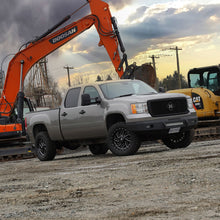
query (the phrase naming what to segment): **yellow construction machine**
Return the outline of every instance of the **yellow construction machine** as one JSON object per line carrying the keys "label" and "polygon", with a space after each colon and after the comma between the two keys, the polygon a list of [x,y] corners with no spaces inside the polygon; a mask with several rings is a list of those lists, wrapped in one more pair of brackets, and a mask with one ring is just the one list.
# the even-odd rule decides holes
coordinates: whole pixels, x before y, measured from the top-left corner
{"label": "yellow construction machine", "polygon": [[193,104],[197,114],[199,120],[197,132],[197,136],[209,135],[213,136],[220,135],[220,65],[214,65],[216,66],[211,66],[196,68],[191,69],[188,73],[188,84],[189,88],[167,91],[173,93],[182,93],[192,97]]}

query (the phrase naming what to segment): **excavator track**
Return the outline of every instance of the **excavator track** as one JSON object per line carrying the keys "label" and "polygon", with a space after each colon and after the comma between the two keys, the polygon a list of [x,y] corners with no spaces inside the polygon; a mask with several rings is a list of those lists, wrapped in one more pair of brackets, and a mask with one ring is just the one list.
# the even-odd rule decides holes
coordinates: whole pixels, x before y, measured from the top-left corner
{"label": "excavator track", "polygon": [[33,148],[32,147],[30,143],[28,142],[27,141],[25,137],[19,137],[21,138],[17,138],[11,139],[13,138],[8,139],[0,140],[0,162],[7,161],[25,159],[27,159],[35,157]]}
{"label": "excavator track", "polygon": [[220,119],[217,119],[213,120],[206,120],[202,121],[199,120],[197,128],[195,130],[195,136],[194,140],[196,141],[211,140],[220,139]]}

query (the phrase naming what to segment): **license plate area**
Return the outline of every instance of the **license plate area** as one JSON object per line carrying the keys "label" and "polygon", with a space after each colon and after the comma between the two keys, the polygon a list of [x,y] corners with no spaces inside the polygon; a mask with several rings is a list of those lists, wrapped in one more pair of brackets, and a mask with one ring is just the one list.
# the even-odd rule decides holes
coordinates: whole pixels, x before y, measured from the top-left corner
{"label": "license plate area", "polygon": [[169,134],[179,133],[180,129],[180,127],[174,127],[169,129]]}

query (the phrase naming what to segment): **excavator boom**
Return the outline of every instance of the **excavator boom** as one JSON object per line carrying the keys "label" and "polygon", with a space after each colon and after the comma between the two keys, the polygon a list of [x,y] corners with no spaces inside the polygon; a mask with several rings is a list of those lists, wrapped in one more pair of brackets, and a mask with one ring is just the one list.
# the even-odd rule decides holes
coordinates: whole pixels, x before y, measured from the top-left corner
{"label": "excavator boom", "polygon": [[[12,59],[9,63],[4,86],[0,100],[0,138],[7,136],[7,137],[18,136],[25,133],[23,115],[24,99],[23,86],[25,78],[32,66],[40,60],[85,31],[95,24],[100,39],[99,46],[104,46],[120,78],[132,78],[140,79],[146,82],[150,82],[151,85],[155,83],[155,71],[149,66],[143,66],[139,67],[134,64],[128,66],[127,57],[117,26],[115,19],[111,15],[108,4],[101,0],[87,0],[87,3],[83,5],[90,4],[91,14],[86,16],[59,29],[58,28],[71,18],[72,14],[67,16],[63,19],[61,21],[39,37],[25,44],[25,48],[20,50]],[[15,111],[14,111],[16,105],[17,109],[16,115],[14,116]],[[119,48],[123,55],[121,60]],[[122,69],[125,63],[125,71]]]}
{"label": "excavator boom", "polygon": [[[118,35],[116,35],[113,29],[112,22],[112,17],[107,3],[100,0],[88,0],[89,4],[90,4],[91,14],[56,31],[56,32],[48,34],[47,33],[42,36],[36,40],[32,41],[26,48],[18,52],[9,63],[8,69],[2,94],[0,101],[0,111],[2,116],[9,116],[14,105],[18,92],[22,90],[24,80],[28,72],[33,65],[41,59],[60,47],[89,28],[93,25],[95,25],[100,38],[99,46],[104,45],[107,52],[120,78],[123,74],[123,68],[118,68],[121,62],[120,55],[118,49],[119,44],[118,39]],[[68,16],[59,23],[63,24],[62,23],[70,18],[70,16]]]}

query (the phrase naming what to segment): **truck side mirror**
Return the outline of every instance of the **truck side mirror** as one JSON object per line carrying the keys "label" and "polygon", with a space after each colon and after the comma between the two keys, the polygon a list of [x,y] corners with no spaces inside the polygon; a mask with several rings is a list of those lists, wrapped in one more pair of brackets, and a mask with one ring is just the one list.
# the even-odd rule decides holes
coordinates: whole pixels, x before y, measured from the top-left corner
{"label": "truck side mirror", "polygon": [[81,99],[81,105],[84,106],[92,104],[91,103],[91,99],[89,94],[82,94]]}
{"label": "truck side mirror", "polygon": [[95,100],[96,103],[99,104],[100,104],[102,100],[101,99],[100,97],[96,97]]}
{"label": "truck side mirror", "polygon": [[159,93],[165,93],[165,88],[163,87],[159,87]]}

